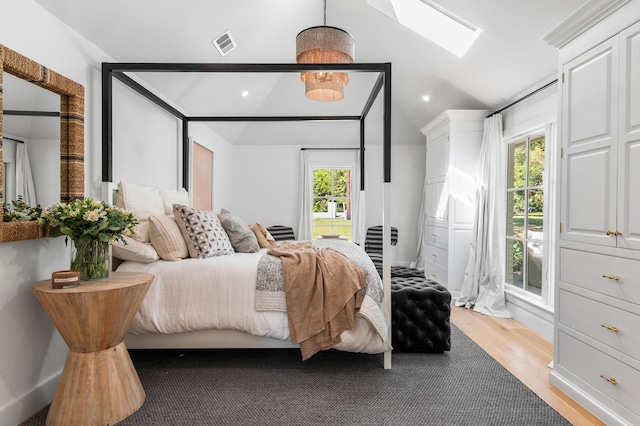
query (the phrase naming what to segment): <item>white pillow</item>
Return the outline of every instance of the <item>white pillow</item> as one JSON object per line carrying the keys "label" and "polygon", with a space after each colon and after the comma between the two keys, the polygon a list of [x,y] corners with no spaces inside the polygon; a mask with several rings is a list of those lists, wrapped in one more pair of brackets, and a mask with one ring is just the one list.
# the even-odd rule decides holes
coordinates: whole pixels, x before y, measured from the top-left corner
{"label": "white pillow", "polygon": [[178,190],[162,189],[159,190],[164,206],[164,214],[173,216],[173,204],[177,204],[191,206],[189,199],[189,195],[187,191],[183,188]]}
{"label": "white pillow", "polygon": [[137,185],[120,180],[120,182],[117,200],[117,206],[133,210],[139,221],[147,221],[150,215],[164,215],[164,205],[158,189],[154,188]]}
{"label": "white pillow", "polygon": [[150,215],[164,215],[164,206],[159,189],[137,185],[121,180],[119,186],[116,203],[118,207],[129,209],[133,211],[139,222],[136,228],[136,239],[143,242],[150,242],[148,227],[148,219]]}
{"label": "white pillow", "polygon": [[125,244],[119,241],[112,245],[112,253],[114,257],[123,260],[127,260],[145,263],[150,263],[160,259],[155,249],[151,245],[135,240],[132,238],[125,236],[124,238],[128,244]]}

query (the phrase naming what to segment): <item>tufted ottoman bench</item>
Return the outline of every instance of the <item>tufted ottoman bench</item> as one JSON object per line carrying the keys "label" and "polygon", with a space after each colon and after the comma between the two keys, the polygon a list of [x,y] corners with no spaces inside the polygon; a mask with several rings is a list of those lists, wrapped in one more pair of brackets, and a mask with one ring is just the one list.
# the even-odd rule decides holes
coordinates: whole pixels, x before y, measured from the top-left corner
{"label": "tufted ottoman bench", "polygon": [[392,346],[395,351],[428,352],[441,352],[450,350],[451,346],[450,311],[451,295],[445,287],[434,281],[421,277],[394,277],[391,281],[391,296]]}
{"label": "tufted ottoman bench", "polygon": [[411,278],[412,277],[425,278],[424,272],[416,268],[409,267],[405,266],[391,266],[391,277]]}

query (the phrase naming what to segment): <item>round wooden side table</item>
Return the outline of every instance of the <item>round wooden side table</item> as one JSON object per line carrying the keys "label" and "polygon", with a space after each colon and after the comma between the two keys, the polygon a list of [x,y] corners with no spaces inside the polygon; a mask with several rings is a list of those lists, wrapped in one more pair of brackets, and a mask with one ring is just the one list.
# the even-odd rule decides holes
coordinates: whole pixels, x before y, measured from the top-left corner
{"label": "round wooden side table", "polygon": [[46,421],[46,425],[110,425],[125,419],[142,406],[146,396],[124,343],[123,338],[154,277],[146,273],[112,272],[108,278],[92,281],[81,281],[77,287],[65,289],[52,289],[51,280],[40,281],[31,288],[70,349]]}

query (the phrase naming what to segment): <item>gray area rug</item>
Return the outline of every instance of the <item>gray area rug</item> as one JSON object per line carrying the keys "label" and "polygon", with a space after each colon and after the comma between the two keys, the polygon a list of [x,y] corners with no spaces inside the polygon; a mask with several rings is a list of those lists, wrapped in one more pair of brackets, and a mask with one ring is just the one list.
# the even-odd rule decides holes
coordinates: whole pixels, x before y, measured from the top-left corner
{"label": "gray area rug", "polygon": [[[320,353],[303,363],[298,350],[279,349],[244,350],[130,351],[147,396],[144,405],[120,425],[243,425],[518,425],[569,425],[567,421],[487,354],[452,324],[452,350],[443,354],[393,353],[393,369],[382,369],[382,355],[351,354],[332,350]],[[24,424],[29,425],[45,425],[46,408]]]}

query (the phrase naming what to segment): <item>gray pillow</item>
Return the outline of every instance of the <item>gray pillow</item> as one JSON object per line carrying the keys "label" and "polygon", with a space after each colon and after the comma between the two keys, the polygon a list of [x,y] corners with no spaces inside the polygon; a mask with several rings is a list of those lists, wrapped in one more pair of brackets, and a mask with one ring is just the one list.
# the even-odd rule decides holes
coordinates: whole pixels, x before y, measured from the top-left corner
{"label": "gray pillow", "polygon": [[239,217],[224,209],[221,209],[218,217],[229,238],[231,244],[236,252],[245,253],[254,253],[259,251],[260,249],[257,239],[254,233]]}

